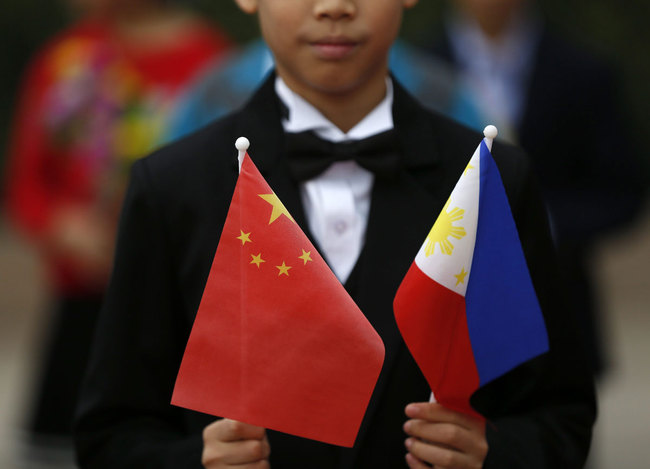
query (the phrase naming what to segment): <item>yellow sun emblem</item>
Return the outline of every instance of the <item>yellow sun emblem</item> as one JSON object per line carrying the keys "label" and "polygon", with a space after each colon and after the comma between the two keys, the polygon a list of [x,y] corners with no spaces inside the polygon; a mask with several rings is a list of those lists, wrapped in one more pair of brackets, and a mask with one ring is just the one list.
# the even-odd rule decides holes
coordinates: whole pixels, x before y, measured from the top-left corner
{"label": "yellow sun emblem", "polygon": [[448,238],[452,237],[456,239],[462,239],[466,234],[465,228],[458,226],[454,226],[453,222],[463,219],[464,210],[456,207],[449,212],[446,211],[450,203],[450,198],[446,203],[444,207],[427,237],[425,248],[425,255],[428,257],[434,253],[436,244],[440,245],[440,249],[443,254],[451,255],[453,251],[454,246]]}

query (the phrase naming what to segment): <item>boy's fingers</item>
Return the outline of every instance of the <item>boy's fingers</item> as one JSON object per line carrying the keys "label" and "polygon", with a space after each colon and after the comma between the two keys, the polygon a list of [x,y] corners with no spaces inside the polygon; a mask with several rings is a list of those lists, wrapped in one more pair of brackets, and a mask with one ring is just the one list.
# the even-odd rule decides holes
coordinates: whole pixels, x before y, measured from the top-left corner
{"label": "boy's fingers", "polygon": [[229,419],[222,419],[211,424],[204,429],[204,441],[215,439],[226,442],[245,440],[261,440],[265,438],[265,430],[264,428]]}
{"label": "boy's fingers", "polygon": [[[241,464],[237,464],[233,465],[226,463],[230,467],[238,469],[270,469],[270,463],[266,460],[261,460],[256,462]],[[222,468],[224,463],[215,461],[216,462],[204,462],[203,465],[205,469],[213,469]]]}
{"label": "boy's fingers", "polygon": [[469,429],[474,429],[483,425],[483,422],[468,416],[462,413],[450,410],[438,403],[420,402],[422,403],[412,403],[407,406],[405,410],[406,415],[411,418],[425,420],[431,422],[443,422],[456,424]]}
{"label": "boy's fingers", "polygon": [[250,438],[225,441],[220,438],[239,438],[251,429],[254,435],[258,433],[260,428],[239,422],[219,420],[204,429],[204,445],[201,462],[206,469],[230,467],[241,469],[266,469],[270,468],[268,460],[271,450],[270,445],[266,436],[261,439],[254,439]]}
{"label": "boy's fingers", "polygon": [[456,449],[463,452],[473,452],[481,450],[483,443],[483,438],[478,438],[475,433],[463,427],[456,424],[446,423],[432,423],[421,420],[410,420],[405,423],[404,428],[405,432],[409,435],[437,445],[443,447]]}
{"label": "boy's fingers", "polygon": [[256,461],[258,462],[243,465],[239,465],[235,466],[236,468],[237,469],[270,469],[270,464],[268,461],[264,460],[262,461]]}
{"label": "boy's fingers", "polygon": [[270,446],[266,440],[243,440],[239,441],[229,442],[228,454],[222,458],[222,462],[232,465],[250,464],[262,461],[267,460],[270,454]]}
{"label": "boy's fingers", "polygon": [[[467,461],[468,457],[462,453],[448,448],[444,448],[436,445],[425,443],[415,438],[410,438],[406,440],[406,446],[410,454],[420,461],[425,461],[435,467],[451,468],[456,467],[467,467]],[[417,465],[412,467],[418,467]]]}
{"label": "boy's fingers", "polygon": [[426,465],[426,464],[420,461],[414,456],[410,453],[406,453],[406,461],[409,468],[410,469],[430,469],[431,467],[430,465]]}

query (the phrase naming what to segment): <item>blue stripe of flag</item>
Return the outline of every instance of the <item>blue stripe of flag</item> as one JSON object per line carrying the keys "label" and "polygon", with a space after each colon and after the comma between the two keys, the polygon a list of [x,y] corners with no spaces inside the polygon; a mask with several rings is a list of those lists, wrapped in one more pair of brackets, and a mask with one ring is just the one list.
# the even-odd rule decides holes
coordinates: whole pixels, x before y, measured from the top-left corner
{"label": "blue stripe of flag", "polygon": [[548,350],[548,339],[544,320],[530,276],[510,207],[498,169],[484,141],[480,145],[480,181],[479,212],[476,241],[470,277],[466,294],[466,310],[470,337],[481,385],[498,377],[524,362]]}

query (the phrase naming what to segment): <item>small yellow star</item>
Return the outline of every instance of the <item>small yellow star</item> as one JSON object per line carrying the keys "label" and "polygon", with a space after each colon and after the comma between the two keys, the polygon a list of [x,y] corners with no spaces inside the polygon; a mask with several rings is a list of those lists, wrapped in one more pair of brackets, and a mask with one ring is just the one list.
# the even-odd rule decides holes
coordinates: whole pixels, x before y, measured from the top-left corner
{"label": "small yellow star", "polygon": [[250,264],[254,264],[259,268],[261,263],[266,262],[266,261],[261,258],[261,253],[257,254],[259,255],[253,255],[251,254],[252,259],[250,263]]}
{"label": "small yellow star", "polygon": [[290,220],[295,223],[294,219],[292,217],[288,211],[279,199],[275,193],[269,194],[257,194],[267,202],[272,205],[273,209],[269,221],[269,225],[282,215],[284,215]]}
{"label": "small yellow star", "polygon": [[304,261],[304,265],[306,265],[308,261],[313,261],[310,256],[311,255],[311,251],[308,252],[303,249],[302,250],[302,255],[298,257]]}
{"label": "small yellow star", "polygon": [[462,268],[460,273],[458,274],[454,274],[457,280],[456,285],[457,287],[460,283],[464,283],[465,279],[465,278],[468,273],[464,271],[464,268]]}
{"label": "small yellow star", "polygon": [[465,169],[463,174],[466,175],[467,173],[470,169],[474,169],[475,167],[472,165],[470,164],[469,163]]}
{"label": "small yellow star", "polygon": [[252,242],[250,238],[250,232],[246,233],[244,233],[241,229],[240,231],[241,235],[236,238],[239,239],[242,241],[242,246],[245,245],[246,242]]}
{"label": "small yellow star", "polygon": [[279,269],[278,277],[279,276],[283,274],[287,276],[289,276],[288,270],[292,268],[291,266],[287,266],[283,260],[283,262],[281,266],[277,266],[275,267]]}

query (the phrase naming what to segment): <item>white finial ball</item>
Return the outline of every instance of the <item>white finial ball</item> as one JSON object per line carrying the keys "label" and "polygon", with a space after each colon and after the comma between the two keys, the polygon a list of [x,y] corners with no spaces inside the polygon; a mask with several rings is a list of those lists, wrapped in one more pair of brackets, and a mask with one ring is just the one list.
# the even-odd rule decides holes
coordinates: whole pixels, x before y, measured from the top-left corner
{"label": "white finial ball", "polygon": [[485,137],[490,139],[494,139],[498,136],[498,132],[497,128],[493,125],[489,125],[485,127],[484,131],[484,135]]}
{"label": "white finial ball", "polygon": [[237,150],[242,151],[247,151],[250,145],[250,143],[248,139],[244,137],[239,137],[236,141],[235,146]]}

